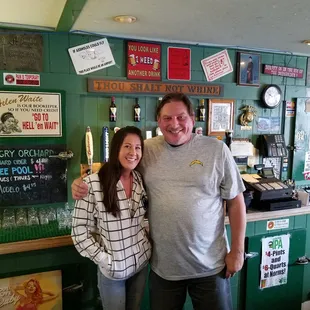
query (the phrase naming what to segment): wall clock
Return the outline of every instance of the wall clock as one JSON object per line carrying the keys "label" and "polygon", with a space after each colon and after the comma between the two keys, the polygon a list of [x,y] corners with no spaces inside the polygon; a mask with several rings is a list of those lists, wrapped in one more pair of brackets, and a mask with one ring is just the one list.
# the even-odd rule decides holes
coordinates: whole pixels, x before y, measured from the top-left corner
{"label": "wall clock", "polygon": [[262,100],[265,106],[272,109],[277,107],[280,103],[281,102],[281,98],[282,92],[279,86],[272,84],[267,86],[266,86],[262,92]]}

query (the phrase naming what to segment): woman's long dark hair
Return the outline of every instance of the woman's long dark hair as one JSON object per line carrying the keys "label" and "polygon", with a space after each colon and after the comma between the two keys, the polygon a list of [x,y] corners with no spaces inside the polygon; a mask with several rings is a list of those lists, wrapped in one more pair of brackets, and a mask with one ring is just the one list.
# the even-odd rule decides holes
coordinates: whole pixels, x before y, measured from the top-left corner
{"label": "woman's long dark hair", "polygon": [[144,143],[141,131],[139,128],[132,126],[128,126],[123,128],[122,128],[116,132],[111,141],[109,158],[108,162],[103,165],[99,171],[98,174],[104,197],[103,202],[105,207],[108,212],[113,214],[115,217],[119,216],[120,212],[117,195],[117,183],[121,176],[122,170],[122,166],[119,160],[119,152],[125,138],[128,134],[135,134],[140,138],[142,155],[143,156],[144,147]]}

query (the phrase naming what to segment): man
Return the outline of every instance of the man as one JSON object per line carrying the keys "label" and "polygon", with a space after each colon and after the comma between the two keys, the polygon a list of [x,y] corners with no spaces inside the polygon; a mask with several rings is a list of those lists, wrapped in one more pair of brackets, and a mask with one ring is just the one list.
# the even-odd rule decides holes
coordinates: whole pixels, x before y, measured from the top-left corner
{"label": "man", "polygon": [[[153,240],[153,252],[151,260],[150,289],[151,310],[182,310],[188,291],[195,310],[232,310],[229,278],[242,268],[244,258],[245,208],[243,197],[244,186],[236,165],[230,152],[225,144],[213,138],[192,134],[194,123],[194,114],[192,105],[188,97],[181,93],[170,93],[163,98],[157,109],[158,125],[164,135],[146,140],[141,168],[148,191],[150,232]],[[231,250],[227,254],[227,242],[224,221],[223,198],[227,202],[232,238]],[[87,187],[79,180],[75,180],[72,185],[73,199],[81,199],[87,192]]]}
{"label": "man", "polygon": [[253,65],[252,56],[249,56],[249,58],[247,66],[247,70],[246,83],[251,84],[253,83]]}

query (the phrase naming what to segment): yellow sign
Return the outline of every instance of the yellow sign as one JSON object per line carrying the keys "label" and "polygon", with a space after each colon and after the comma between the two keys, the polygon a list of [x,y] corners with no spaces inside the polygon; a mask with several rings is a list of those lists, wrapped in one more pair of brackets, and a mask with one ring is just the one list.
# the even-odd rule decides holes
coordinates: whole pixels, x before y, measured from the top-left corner
{"label": "yellow sign", "polygon": [[20,276],[8,278],[0,279],[0,310],[26,310],[30,309],[35,310],[37,309],[42,310],[62,310],[62,288],[61,271],[54,271]]}

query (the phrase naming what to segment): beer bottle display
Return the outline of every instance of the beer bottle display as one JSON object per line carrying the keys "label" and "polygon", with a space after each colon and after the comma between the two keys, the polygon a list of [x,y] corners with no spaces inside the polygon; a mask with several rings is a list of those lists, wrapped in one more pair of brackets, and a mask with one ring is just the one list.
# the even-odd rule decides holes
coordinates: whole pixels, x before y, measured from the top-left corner
{"label": "beer bottle display", "polygon": [[[157,107],[160,105],[160,104],[163,98],[161,97],[158,98]],[[155,113],[156,115],[155,114],[155,119],[157,122],[157,115],[156,111],[157,113],[157,108]]]}
{"label": "beer bottle display", "polygon": [[110,122],[116,122],[117,116],[117,108],[115,102],[115,97],[112,97],[111,100],[111,102],[109,110],[110,114],[109,112],[109,118]]}
{"label": "beer bottle display", "polygon": [[134,121],[136,122],[140,122],[141,120],[141,109],[139,104],[139,100],[140,99],[136,98],[136,102],[134,108]]}
{"label": "beer bottle display", "polygon": [[199,121],[205,121],[205,99],[200,99],[199,102]]}
{"label": "beer bottle display", "polygon": [[195,119],[196,121],[200,121],[200,106],[199,103],[196,109],[195,115]]}

